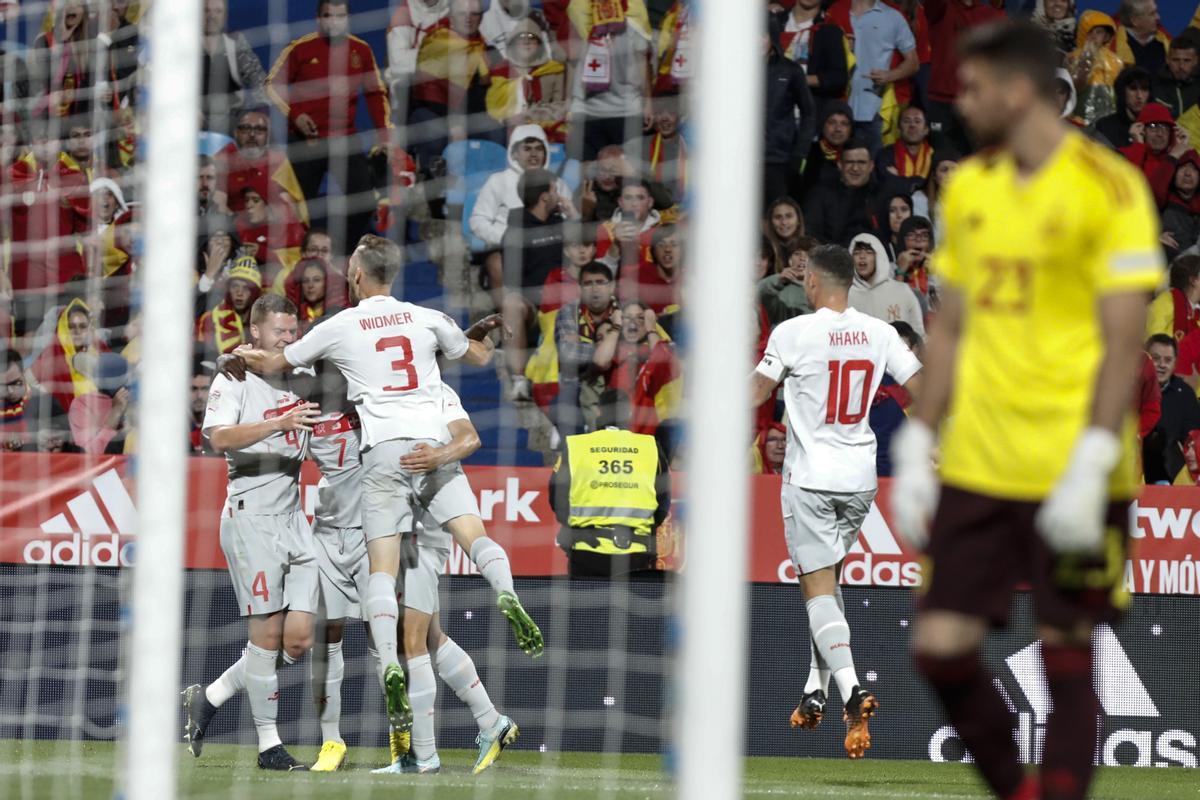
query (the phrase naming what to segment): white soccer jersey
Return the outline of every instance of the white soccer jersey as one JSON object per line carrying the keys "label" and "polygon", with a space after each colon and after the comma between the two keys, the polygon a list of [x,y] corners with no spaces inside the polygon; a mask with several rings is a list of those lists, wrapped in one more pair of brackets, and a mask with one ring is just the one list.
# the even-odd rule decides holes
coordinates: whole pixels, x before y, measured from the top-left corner
{"label": "white soccer jersey", "polygon": [[789,431],[783,474],[784,481],[802,488],[833,492],[861,492],[877,488],[876,439],[868,424],[869,411],[886,371],[900,384],[907,382],[922,366],[891,325],[852,309],[839,313],[823,307],[814,313],[783,321],[772,333],[757,371],[770,379],[783,381]]}
{"label": "white soccer jersey", "polygon": [[347,414],[338,413],[324,418],[314,425],[309,450],[322,475],[317,487],[318,497],[315,513],[315,522],[321,526],[335,528],[356,528],[362,526],[362,501],[360,439],[360,419],[352,412]]}
{"label": "white soccer jersey", "polygon": [[366,299],[317,326],[283,351],[292,366],[311,366],[323,358],[333,363],[348,380],[348,399],[357,405],[362,425],[362,447],[367,448],[386,440],[405,438],[437,439],[443,427],[441,377],[437,361],[438,352],[453,360],[463,357],[470,345],[459,326],[445,314],[383,295]]}
{"label": "white soccer jersey", "polygon": [[[228,469],[227,501],[236,512],[260,514],[284,514],[297,510],[299,506],[298,478],[310,435],[304,431],[279,431],[246,448],[225,453]],[[274,385],[256,374],[248,373],[242,383],[217,374],[212,381],[203,427],[205,437],[214,427],[259,422],[285,413],[301,401],[280,378],[279,385]]]}

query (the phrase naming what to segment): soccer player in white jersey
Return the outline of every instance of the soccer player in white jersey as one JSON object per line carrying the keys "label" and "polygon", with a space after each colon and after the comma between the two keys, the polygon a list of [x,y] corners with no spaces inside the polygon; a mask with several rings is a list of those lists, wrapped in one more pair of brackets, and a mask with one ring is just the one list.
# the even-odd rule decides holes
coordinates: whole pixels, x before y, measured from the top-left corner
{"label": "soccer player in white jersey", "polygon": [[[302,401],[289,389],[287,378],[248,375],[243,383],[218,374],[212,382],[202,431],[216,452],[225,454],[228,466],[228,491],[220,526],[220,540],[242,616],[248,617],[249,641],[242,657],[217,680],[202,690],[197,684],[183,693],[188,722],[185,731],[193,755],[200,756],[205,729],[218,708],[239,688],[246,688],[259,741],[258,767],[265,769],[290,771],[307,769],[293,759],[281,744],[276,725],[279,692],[276,668],[280,647],[297,660],[311,645],[317,597],[317,572],[298,492],[299,471],[306,454],[311,427],[319,412],[315,404]],[[260,350],[279,353],[297,337],[297,311],[288,299],[268,293],[257,300],[250,311],[250,335]]]}
{"label": "soccer player in white jersey", "polygon": [[[859,684],[849,643],[850,635],[839,585],[840,564],[857,537],[877,491],[876,442],[867,417],[885,372],[910,389],[921,364],[889,324],[848,307],[848,292],[854,276],[853,260],[844,248],[828,244],[812,250],[803,288],[815,312],[785,321],[775,328],[753,377],[753,407],[768,401],[783,382],[788,428],[781,499],[787,545],[805,597],[812,648],[832,673],[845,705],[846,750],[850,758],[860,758],[870,745],[868,721],[879,705],[873,695]],[[811,675],[804,697],[792,717],[793,725],[814,728],[823,716],[829,685]]]}
{"label": "soccer player in white jersey", "polygon": [[[517,739],[519,730],[514,721],[496,711],[469,655],[441,630],[439,622],[439,577],[449,557],[452,537],[466,553],[477,554],[486,540],[499,552],[504,564],[492,555],[479,567],[493,585],[501,566],[508,575],[508,586],[512,583],[506,557],[500,547],[485,536],[482,526],[458,526],[453,533],[440,526],[427,513],[420,522],[417,566],[406,571],[404,589],[404,644],[410,681],[410,693],[414,714],[410,752],[393,753],[393,763],[376,773],[439,773],[440,759],[436,750],[435,725],[436,689],[429,651],[435,651],[438,674],[470,709],[480,730],[476,742],[480,749],[473,771],[476,775],[495,762],[503,749]],[[450,467],[458,471],[453,480],[470,489],[459,462],[480,448],[480,438],[455,392],[448,386],[444,386],[445,427],[438,446],[414,451],[401,460],[406,469],[420,474]]]}
{"label": "soccer player in white jersey", "polygon": [[[348,379],[348,399],[356,404],[362,425],[363,495],[363,525],[371,571],[363,603],[375,644],[385,665],[385,689],[389,720],[399,730],[409,730],[413,717],[398,653],[396,628],[399,612],[395,589],[400,569],[401,534],[415,531],[414,511],[430,514],[438,525],[463,526],[479,513],[473,495],[459,491],[444,470],[419,475],[403,468],[401,459],[410,452],[435,445],[443,427],[441,381],[437,355],[481,366],[489,363],[494,349],[490,341],[470,341],[456,323],[445,314],[394,299],[389,290],[402,264],[401,248],[381,237],[364,235],[350,260],[348,275],[356,305],[337,314],[279,353],[253,348],[238,351],[251,369],[267,375],[328,360]],[[501,597],[501,608],[527,651],[541,647],[541,635],[513,593]]]}

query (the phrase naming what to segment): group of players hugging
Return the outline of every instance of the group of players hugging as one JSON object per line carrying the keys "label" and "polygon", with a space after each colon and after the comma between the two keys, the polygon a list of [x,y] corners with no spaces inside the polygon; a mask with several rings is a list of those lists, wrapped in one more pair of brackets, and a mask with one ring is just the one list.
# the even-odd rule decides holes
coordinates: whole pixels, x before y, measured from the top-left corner
{"label": "group of players hugging", "polygon": [[[393,299],[389,289],[403,262],[399,246],[370,234],[362,239],[349,262],[348,276],[355,305],[321,321],[298,339],[297,310],[288,299],[268,293],[255,301],[249,322],[252,343],[221,359],[208,399],[202,432],[228,463],[228,489],[220,526],[220,540],[241,615],[246,618],[250,636],[241,657],[213,682],[184,689],[185,737],[194,756],[200,757],[206,730],[220,707],[239,690],[246,690],[259,740],[258,766],[263,769],[333,771],[344,765],[347,747],[340,733],[343,631],[346,619],[363,619],[388,714],[392,762],[380,773],[435,773],[441,769],[435,738],[436,673],[470,709],[479,727],[476,774],[489,767],[518,735],[518,726],[494,707],[469,655],[442,631],[438,622],[438,580],[454,540],[496,592],[498,606],[526,655],[542,654],[543,636],[516,596],[507,554],[485,531],[476,499],[460,463],[481,445],[478,435],[454,391],[441,380],[438,357],[484,366],[495,349],[487,334],[502,324],[494,315],[464,331],[446,314]],[[311,648],[310,670],[319,707],[323,745],[312,767],[297,762],[283,746],[276,725],[279,695],[278,666],[299,661]],[[300,508],[299,477],[304,458],[312,457],[321,474],[312,529]]]}

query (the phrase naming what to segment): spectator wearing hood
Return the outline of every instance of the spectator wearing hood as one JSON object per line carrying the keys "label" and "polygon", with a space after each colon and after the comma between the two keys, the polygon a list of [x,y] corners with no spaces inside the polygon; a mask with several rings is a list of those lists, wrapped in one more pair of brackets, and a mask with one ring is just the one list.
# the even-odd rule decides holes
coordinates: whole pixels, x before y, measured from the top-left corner
{"label": "spectator wearing hood", "polygon": [[798,0],[790,11],[775,12],[783,20],[779,41],[783,54],[805,69],[807,83],[814,100],[818,117],[823,117],[826,108],[830,103],[844,99],[849,80],[848,52],[845,35],[840,27],[829,19],[820,0]]}
{"label": "spectator wearing hood", "polygon": [[68,418],[74,443],[86,453],[93,455],[107,453],[118,454],[130,451],[132,429],[128,414],[132,399],[128,386],[131,377],[128,361],[114,353],[83,353],[75,356],[76,368],[91,379],[95,390],[78,396],[68,411]]}
{"label": "spectator wearing hood", "polygon": [[[498,308],[502,301],[503,269],[500,249],[512,212],[524,208],[518,190],[518,184],[522,175],[532,170],[545,168],[548,161],[549,145],[545,130],[542,126],[533,123],[520,125],[513,129],[509,137],[507,168],[488,177],[479,193],[468,222],[471,232],[485,243],[488,251],[484,257],[484,268],[490,280],[494,299]],[[570,190],[559,177],[556,189],[558,196],[567,200],[569,206]]]}
{"label": "spectator wearing hood", "polygon": [[[515,22],[507,36],[503,61],[492,69],[490,86],[486,96],[487,113],[494,119],[506,125],[510,130],[522,125],[535,124],[543,128],[549,141],[560,143],[566,142],[566,117],[569,101],[566,66],[552,58],[549,35],[538,23],[539,17],[528,16]],[[498,1],[491,8],[499,8]]]}
{"label": "spectator wearing hood", "polygon": [[[488,47],[498,52],[505,58],[510,58],[507,50],[516,28],[523,22],[530,20],[532,16],[541,16],[540,8],[541,0],[493,0],[485,7],[480,24],[480,32]],[[543,28],[544,18],[534,22],[539,28]]]}
{"label": "spectator wearing hood", "polygon": [[839,164],[840,180],[836,183],[823,183],[808,194],[805,204],[806,231],[823,243],[846,244],[857,234],[873,230],[876,199],[883,193],[874,175],[874,164],[866,141],[854,139],[847,143]]}
{"label": "spectator wearing hood", "polygon": [[1190,35],[1186,33],[1172,40],[1165,67],[1156,74],[1153,80],[1152,91],[1155,101],[1167,107],[1176,119],[1200,100],[1200,43]]}
{"label": "spectator wearing hood", "polygon": [[1061,118],[1081,129],[1085,126],[1083,119],[1074,113],[1077,105],[1077,94],[1073,80],[1069,72],[1064,68],[1059,67],[1055,72],[1055,84],[1056,96],[1059,102]]}
{"label": "spectator wearing hood", "polygon": [[815,130],[815,108],[803,68],[783,55],[779,43],[781,28],[777,17],[769,16],[769,36],[763,38],[763,49],[766,60],[766,83],[763,166],[763,191],[764,203],[790,194],[805,158]]}
{"label": "spectator wearing hood", "polygon": [[849,249],[855,264],[855,277],[849,292],[849,306],[863,313],[889,323],[900,321],[907,322],[919,336],[924,337],[925,331],[920,304],[916,295],[910,287],[892,277],[892,267],[882,243],[872,234],[862,233],[852,238]]}
{"label": "spectator wearing hood", "polygon": [[1129,133],[1131,127],[1152,96],[1152,77],[1149,71],[1135,64],[1122,70],[1114,82],[1115,112],[1097,120],[1093,127],[1094,131],[1105,139],[1111,148],[1118,149],[1128,146],[1133,143]]}
{"label": "spectator wearing hood", "polygon": [[1060,52],[1065,55],[1076,47],[1076,38],[1077,22],[1075,16],[1075,0],[1036,0],[1034,12],[1030,20],[1052,36]]}
{"label": "spectator wearing hood", "polygon": [[393,98],[392,102],[399,108],[406,107],[403,98],[407,89],[406,83],[416,73],[418,52],[425,39],[429,34],[445,25],[449,14],[449,0],[398,0],[386,33],[387,55],[387,67],[384,74]]}
{"label": "spectator wearing hood", "polygon": [[1162,242],[1169,257],[1174,258],[1177,254],[1195,246],[1200,238],[1200,191],[1200,155],[1193,149],[1189,149],[1178,160],[1162,214]]}
{"label": "spectator wearing hood", "polygon": [[1137,64],[1147,69],[1153,74],[1164,68],[1171,37],[1160,27],[1156,0],[1122,0],[1116,16],[1120,24],[1116,27],[1115,36],[1111,46],[1119,58],[1126,64]]}
{"label": "spectator wearing hood", "polygon": [[1165,198],[1173,176],[1176,160],[1191,148],[1187,133],[1177,126],[1169,110],[1163,105],[1151,102],[1146,105],[1131,130],[1132,144],[1119,151],[1145,174],[1156,198]]}
{"label": "spectator wearing hood", "polygon": [[932,49],[928,111],[935,147],[951,147],[966,154],[973,149],[964,124],[953,106],[959,92],[957,42],[968,29],[1004,18],[1004,12],[996,7],[988,0],[926,0],[924,4],[925,14],[929,24]]}
{"label": "spectator wearing hood", "polygon": [[824,183],[836,183],[840,180],[839,165],[842,153],[853,132],[853,113],[848,103],[841,100],[833,100],[825,103],[823,112],[818,125],[818,139],[810,146],[800,187],[797,196],[804,198],[815,187]]}
{"label": "spectator wearing hood", "polygon": [[1123,63],[1109,47],[1115,33],[1115,24],[1110,16],[1095,10],[1087,10],[1081,16],[1077,34],[1077,48],[1066,57],[1066,67],[1072,75],[1079,97],[1077,112],[1089,125],[1115,111],[1114,86],[1116,78],[1124,67]]}

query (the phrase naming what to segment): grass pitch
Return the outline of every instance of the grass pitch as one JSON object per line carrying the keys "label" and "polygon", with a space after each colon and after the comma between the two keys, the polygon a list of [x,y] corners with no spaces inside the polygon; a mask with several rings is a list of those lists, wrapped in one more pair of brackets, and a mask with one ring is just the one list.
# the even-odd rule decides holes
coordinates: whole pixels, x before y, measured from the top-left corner
{"label": "grass pitch", "polygon": [[[444,800],[534,800],[598,798],[617,800],[674,798],[674,789],[657,756],[574,753],[553,754],[509,749],[495,766],[477,778],[470,774],[475,752],[442,750],[443,773],[432,776],[375,776],[369,770],[387,762],[387,750],[351,749],[347,766],[337,773],[269,773],[256,769],[253,746],[209,745],[197,761],[179,744],[180,798],[218,800],[375,800],[405,798]],[[860,762],[796,758],[748,758],[746,762],[744,798],[851,798],[866,800],[900,798],[979,798],[988,796],[972,770],[964,765],[865,759]],[[112,743],[0,740],[0,797],[10,800],[105,800],[114,796],[115,747]],[[1200,784],[1196,771],[1184,769],[1106,768],[1100,770],[1091,796],[1102,800],[1200,798]],[[296,747],[291,751],[298,759],[315,759],[316,747]]]}

